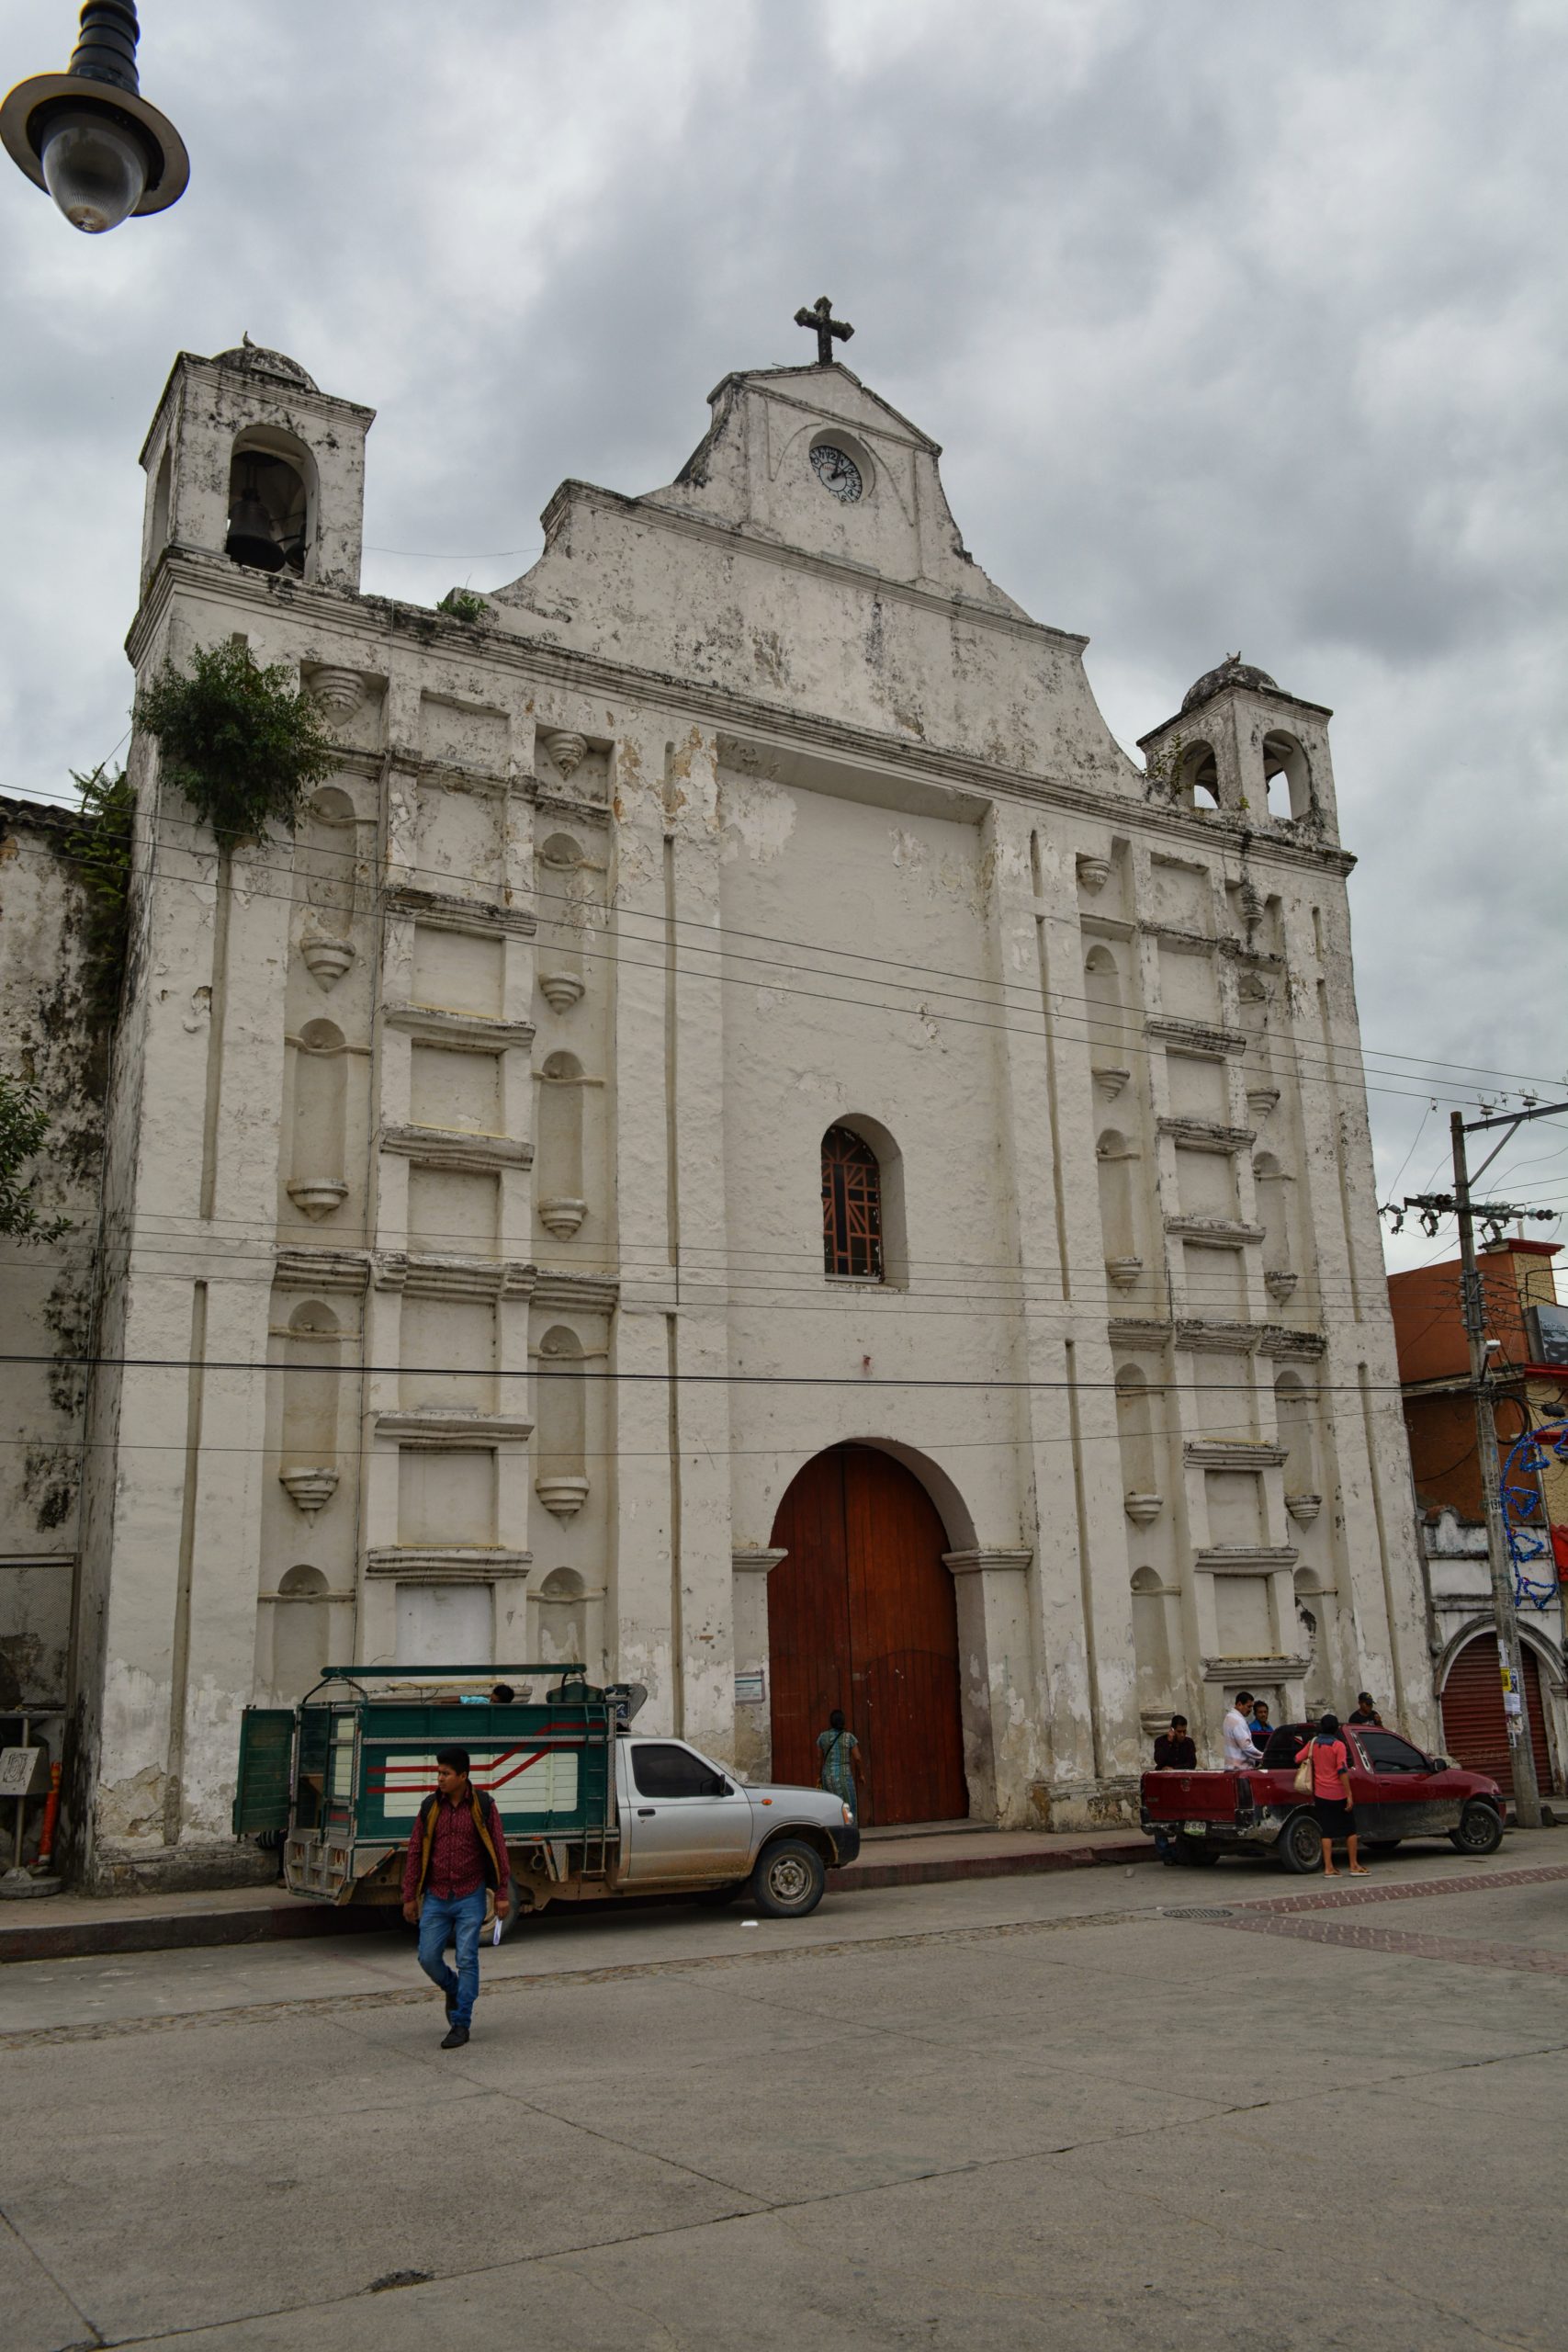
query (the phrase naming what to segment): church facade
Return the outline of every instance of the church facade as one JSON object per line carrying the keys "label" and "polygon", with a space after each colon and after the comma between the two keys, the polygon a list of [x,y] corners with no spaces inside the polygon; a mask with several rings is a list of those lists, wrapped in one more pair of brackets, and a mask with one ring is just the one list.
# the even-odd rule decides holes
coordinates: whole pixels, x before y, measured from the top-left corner
{"label": "church facade", "polygon": [[513,585],[433,614],[359,593],[365,408],[321,393],[294,361],[252,347],[176,363],[150,433],[141,594],[129,645],[139,680],[225,639],[291,668],[333,723],[341,760],[288,836],[222,854],[138,735],[134,936],[106,1109],[94,1367],[84,1408],[69,1657],[77,1849],[101,1886],[233,1873],[229,1816],[242,1708],[299,1697],[329,1661],[484,1667],[553,1657],[648,1687],[644,1716],[750,1775],[814,1778],[815,1736],[837,1704],[863,1742],[869,1817],[1081,1826],[1126,1818],[1152,1728],[1180,1706],[1207,1742],[1241,1683],[1288,1715],[1370,1689],[1418,1736],[1437,1736],[1397,1375],[1379,1248],[1326,712],[1232,657],[1128,758],[1096,709],[1077,637],[1029,618],[963,548],[928,435],[833,362],[727,377],[705,435],[671,486],[638,498],[568,480],[547,508],[543,557]]}

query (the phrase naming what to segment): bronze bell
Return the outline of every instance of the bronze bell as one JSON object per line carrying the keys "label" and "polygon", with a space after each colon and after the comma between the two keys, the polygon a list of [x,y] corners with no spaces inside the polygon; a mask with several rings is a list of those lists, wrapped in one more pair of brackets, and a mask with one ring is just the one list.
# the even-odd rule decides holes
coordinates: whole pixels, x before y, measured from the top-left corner
{"label": "bronze bell", "polygon": [[270,571],[279,571],[287,561],[275,522],[257,494],[253,472],[250,481],[242,489],[231,506],[225,552],[232,561]]}

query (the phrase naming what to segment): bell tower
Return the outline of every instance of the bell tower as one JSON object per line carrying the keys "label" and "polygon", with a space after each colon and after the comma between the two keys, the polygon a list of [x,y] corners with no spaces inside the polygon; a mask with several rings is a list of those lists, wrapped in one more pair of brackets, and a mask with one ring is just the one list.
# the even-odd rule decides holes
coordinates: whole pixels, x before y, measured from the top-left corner
{"label": "bell tower", "polygon": [[365,442],[375,411],[323,394],[293,359],[249,342],[243,345],[209,359],[182,352],[175,364],[141,457],[148,480],[141,578],[143,595],[166,546],[197,550],[264,571],[287,573],[306,584],[357,593],[361,555]]}
{"label": "bell tower", "polygon": [[1255,831],[1278,827],[1330,842],[1337,839],[1337,814],[1327,733],[1331,711],[1282,691],[1269,675],[1234,653],[1193,683],[1177,715],[1138,740],[1153,775],[1159,775],[1179,806],[1224,811]]}

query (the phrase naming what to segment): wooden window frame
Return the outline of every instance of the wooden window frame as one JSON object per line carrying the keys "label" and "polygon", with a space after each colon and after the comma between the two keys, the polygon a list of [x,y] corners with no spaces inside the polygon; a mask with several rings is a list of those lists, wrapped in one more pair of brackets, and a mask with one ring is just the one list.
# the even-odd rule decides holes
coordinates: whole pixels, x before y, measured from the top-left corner
{"label": "wooden window frame", "polygon": [[885,1272],[880,1162],[873,1148],[852,1129],[836,1125],[826,1130],[821,1147],[824,1266],[828,1279],[883,1283]]}

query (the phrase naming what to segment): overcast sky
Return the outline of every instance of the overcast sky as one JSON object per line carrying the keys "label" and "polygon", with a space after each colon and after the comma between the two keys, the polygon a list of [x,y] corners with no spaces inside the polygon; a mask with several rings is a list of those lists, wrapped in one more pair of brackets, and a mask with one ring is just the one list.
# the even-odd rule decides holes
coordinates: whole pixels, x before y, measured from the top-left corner
{"label": "overcast sky", "polygon": [[[0,397],[7,474],[0,667],[5,789],[57,794],[124,737],[142,488],[136,455],[174,355],[255,339],[292,353],[327,390],[372,404],[365,588],[427,603],[458,582],[488,589],[528,568],[547,494],[568,474],[633,492],[667,483],[706,425],[705,394],[728,369],[810,358],[793,311],[826,289],[857,330],[846,360],[942,444],[948,496],[976,560],[1038,618],[1089,635],[1089,677],[1123,744],[1168,715],[1195,675],[1237,647],[1291,690],[1330,705],[1342,834],[1362,861],[1351,885],[1362,1023],[1370,1050],[1515,1072],[1565,1093],[1563,411],[1568,17],[1556,0],[142,0],[142,89],[179,124],[194,160],[191,190],[173,211],[95,240],[77,236],[7,164],[0,182]],[[1443,1180],[1454,1078],[1387,1062],[1371,1099],[1382,1190]],[[66,0],[6,0],[0,85],[65,64],[77,12]],[[1528,1129],[1501,1167],[1543,1205],[1568,1208],[1568,1122]]]}

